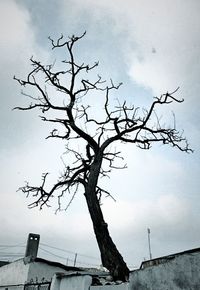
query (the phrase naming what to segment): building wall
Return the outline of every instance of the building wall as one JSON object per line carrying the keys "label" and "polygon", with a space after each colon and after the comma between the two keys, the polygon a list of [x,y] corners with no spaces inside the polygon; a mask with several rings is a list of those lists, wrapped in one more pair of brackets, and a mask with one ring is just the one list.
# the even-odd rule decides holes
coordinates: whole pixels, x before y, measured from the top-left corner
{"label": "building wall", "polygon": [[56,272],[60,272],[64,273],[68,272],[59,267],[51,265],[46,264],[42,262],[32,262],[29,267],[28,276],[27,278],[28,282],[46,282],[46,281],[50,282],[53,276]]}
{"label": "building wall", "polygon": [[92,282],[92,277],[88,275],[71,275],[73,276],[65,275],[61,275],[55,274],[53,278],[50,290],[89,290],[89,288]]}
{"label": "building wall", "polygon": [[41,262],[36,262],[24,263],[24,259],[19,259],[21,260],[16,261],[4,266],[0,267],[0,289],[3,288],[9,288],[9,290],[15,290],[15,289],[19,290],[24,287],[22,286],[26,283],[33,283],[50,282],[53,276],[56,272],[60,272],[65,273],[67,272],[63,269],[57,266],[51,265]]}
{"label": "building wall", "polygon": [[91,290],[129,290],[129,283],[123,283],[119,285],[112,285],[96,286],[92,286],[88,289]]}
{"label": "building wall", "polygon": [[14,262],[4,266],[0,267],[0,287],[6,285],[15,285],[24,284],[27,280],[28,272],[29,268],[29,264],[24,265],[23,259],[21,259]]}
{"label": "building wall", "polygon": [[156,265],[147,267],[143,269],[137,270],[131,273],[130,278],[130,290],[181,290],[195,290],[200,289],[200,252],[196,252],[173,257],[174,258],[167,261],[161,264]]}
{"label": "building wall", "polygon": [[37,283],[49,281],[53,278],[51,285],[51,290],[129,290],[200,290],[200,251],[191,251],[186,253],[182,254],[155,260],[154,262],[159,262],[155,265],[151,265],[143,268],[130,273],[130,282],[119,285],[95,286],[91,286],[92,276],[82,274],[77,276],[73,275],[56,265],[50,265],[46,263],[37,261],[26,264],[24,263],[23,258],[10,264],[0,267],[0,290],[7,288],[10,290],[22,290],[25,283]]}

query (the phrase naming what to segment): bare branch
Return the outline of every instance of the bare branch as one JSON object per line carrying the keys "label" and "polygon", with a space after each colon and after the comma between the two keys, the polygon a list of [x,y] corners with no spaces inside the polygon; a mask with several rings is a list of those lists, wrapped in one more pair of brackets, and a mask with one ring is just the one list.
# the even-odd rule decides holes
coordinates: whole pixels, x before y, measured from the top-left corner
{"label": "bare branch", "polygon": [[[62,68],[55,70],[55,63],[46,65],[32,58],[30,60],[32,68],[25,80],[13,77],[24,89],[31,89],[31,93],[22,91],[22,94],[30,100],[30,104],[25,107],[18,106],[13,109],[25,111],[37,109],[42,111],[41,121],[50,123],[54,127],[47,138],[56,138],[61,139],[65,142],[68,165],[62,158],[64,168],[55,184],[49,187],[47,180],[48,173],[42,174],[41,186],[33,186],[26,182],[24,187],[19,188],[28,196],[32,196],[33,200],[29,207],[38,207],[42,209],[44,205],[49,206],[52,198],[57,196],[58,206],[57,210],[67,210],[82,187],[101,253],[102,264],[109,269],[115,279],[126,281],[129,273],[128,268],[109,235],[107,225],[104,220],[100,205],[102,201],[102,196],[110,197],[115,200],[109,192],[99,186],[99,177],[108,177],[113,169],[123,169],[127,167],[120,152],[111,146],[113,142],[131,143],[145,150],[150,149],[153,144],[158,143],[169,145],[187,153],[192,152],[187,140],[176,127],[175,115],[173,113],[173,121],[171,127],[161,123],[162,120],[157,113],[158,106],[164,106],[173,103],[182,103],[184,99],[177,99],[175,95],[178,89],[155,98],[148,109],[142,109],[118,100],[115,105],[111,98],[114,91],[119,90],[122,83],[115,85],[112,78],[108,84],[98,73],[96,78],[85,78],[99,65],[98,61],[91,65],[76,61],[74,46],[85,36],[86,32],[81,35],[64,38],[62,34],[56,41],[49,37],[53,50],[63,48],[67,53],[67,59],[61,61]],[[95,108],[104,111],[97,120],[95,110],[91,116],[91,110],[95,109],[85,102],[88,96],[95,98],[98,92],[103,98],[103,108]],[[79,149],[75,142],[81,140]],[[68,202],[64,201],[67,197]],[[65,205],[63,208],[63,200]]]}

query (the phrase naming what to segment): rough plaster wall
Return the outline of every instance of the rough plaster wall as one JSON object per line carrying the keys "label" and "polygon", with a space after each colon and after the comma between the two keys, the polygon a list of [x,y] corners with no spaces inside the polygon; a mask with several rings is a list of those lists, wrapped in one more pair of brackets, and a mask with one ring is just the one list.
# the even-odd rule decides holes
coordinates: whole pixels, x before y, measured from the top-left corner
{"label": "rough plaster wall", "polygon": [[65,273],[67,272],[63,269],[59,267],[52,266],[41,262],[31,262],[30,265],[28,275],[28,282],[33,281],[33,282],[37,281],[39,282],[44,281],[42,282],[46,281],[50,282],[53,276],[56,272],[60,272]]}
{"label": "rough plaster wall", "polygon": [[166,290],[200,290],[200,253],[193,253],[191,254],[187,254],[175,257],[175,258],[165,263],[155,266],[148,267],[144,269],[135,271],[131,273],[130,280],[130,290],[161,290],[159,289]]}
{"label": "rough plaster wall", "polygon": [[76,276],[66,277],[62,278],[60,285],[60,289],[58,290],[89,290],[89,288],[92,282],[92,277],[88,275],[83,275],[85,276]]}
{"label": "rough plaster wall", "polygon": [[50,286],[50,290],[60,290],[60,286],[61,280],[63,278],[59,278],[58,279],[57,274],[54,274],[53,278],[52,279],[51,285]]}
{"label": "rough plaster wall", "polygon": [[113,285],[97,286],[92,286],[91,285],[90,290],[129,290],[129,284],[127,283],[122,283],[124,284],[117,285]]}
{"label": "rough plaster wall", "polygon": [[[11,290],[24,290],[24,286],[23,285],[21,286],[9,286],[8,289]],[[5,288],[8,288],[4,286],[2,288],[0,285],[0,289],[5,290]]]}
{"label": "rough plaster wall", "polygon": [[23,284],[27,281],[29,266],[29,264],[24,265],[23,259],[20,259],[10,264],[0,267],[0,286],[7,285]]}

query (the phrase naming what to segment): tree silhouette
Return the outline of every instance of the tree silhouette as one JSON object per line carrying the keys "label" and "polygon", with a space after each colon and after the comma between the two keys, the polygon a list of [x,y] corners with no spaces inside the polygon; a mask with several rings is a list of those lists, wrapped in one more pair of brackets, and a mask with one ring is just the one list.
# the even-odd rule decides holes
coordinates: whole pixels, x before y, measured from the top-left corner
{"label": "tree silhouette", "polygon": [[[112,106],[110,99],[111,92],[118,90],[121,84],[115,85],[112,80],[108,83],[102,79],[99,75],[88,80],[86,76],[97,67],[98,63],[91,65],[80,63],[76,60],[74,48],[78,41],[84,37],[85,33],[80,36],[72,36],[65,40],[63,36],[56,40],[49,38],[53,49],[65,49],[68,59],[61,62],[64,67],[60,70],[55,70],[55,64],[45,65],[31,57],[32,69],[25,80],[14,77],[22,87],[31,87],[35,89],[34,96],[23,92],[31,101],[27,107],[16,107],[15,109],[24,110],[40,109],[42,113],[41,120],[52,123],[53,129],[47,138],[59,138],[65,141],[67,152],[74,157],[74,162],[65,165],[63,173],[51,188],[47,190],[47,172],[42,177],[42,182],[40,186],[33,186],[27,183],[21,189],[25,194],[34,196],[34,202],[30,204],[30,207],[49,205],[51,197],[58,197],[58,209],[61,209],[62,198],[69,193],[71,197],[70,204],[76,193],[82,189],[85,197],[101,256],[103,266],[107,268],[115,279],[126,281],[129,275],[129,270],[111,238],[108,230],[108,226],[104,219],[101,208],[101,199],[103,195],[111,196],[109,192],[99,185],[98,179],[109,175],[110,171],[114,168],[122,168],[126,166],[115,166],[114,160],[123,158],[111,145],[117,142],[132,143],[142,149],[149,149],[153,143],[168,144],[182,151],[188,152],[192,151],[189,147],[187,141],[176,128],[174,123],[173,127],[162,125],[155,111],[156,107],[174,102],[180,103],[184,100],[178,100],[174,95],[176,91],[164,94],[154,100],[148,110],[141,110],[132,106],[128,106],[126,102]],[[100,118],[91,117],[91,107],[85,104],[85,99],[92,94],[94,99],[97,93],[101,94],[104,101],[103,112]],[[77,142],[82,143],[82,150],[77,150]],[[54,117],[48,117],[51,112]],[[57,125],[62,127],[59,131]]]}

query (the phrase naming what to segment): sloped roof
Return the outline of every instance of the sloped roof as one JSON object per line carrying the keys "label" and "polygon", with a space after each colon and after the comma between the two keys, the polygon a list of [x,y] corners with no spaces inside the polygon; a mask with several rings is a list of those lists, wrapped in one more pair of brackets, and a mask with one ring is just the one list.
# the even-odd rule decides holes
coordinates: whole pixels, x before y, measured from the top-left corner
{"label": "sloped roof", "polygon": [[67,271],[84,271],[80,268],[71,266],[68,266],[58,262],[48,260],[41,258],[37,257],[31,262],[39,262],[47,264],[51,266],[59,267]]}
{"label": "sloped roof", "polygon": [[9,261],[0,261],[0,267],[4,266],[5,265],[9,264]]}

